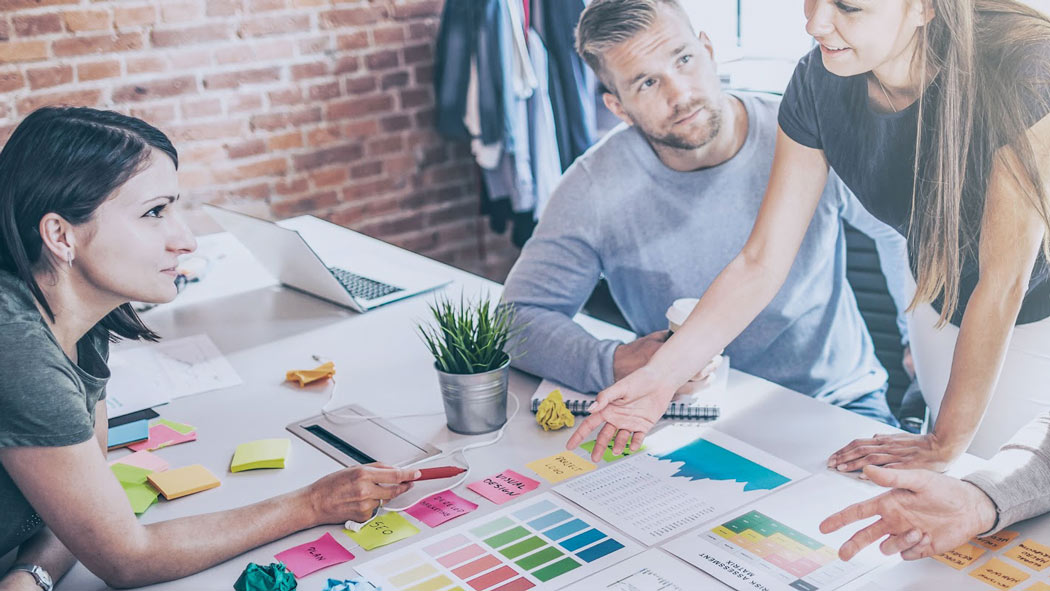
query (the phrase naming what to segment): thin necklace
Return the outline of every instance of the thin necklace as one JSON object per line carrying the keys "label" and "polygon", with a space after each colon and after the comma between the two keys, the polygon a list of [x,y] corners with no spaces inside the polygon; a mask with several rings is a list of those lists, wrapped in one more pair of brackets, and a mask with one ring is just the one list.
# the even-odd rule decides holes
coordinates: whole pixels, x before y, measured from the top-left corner
{"label": "thin necklace", "polygon": [[897,113],[898,111],[891,100],[885,87],[881,81],[878,76],[873,73],[873,74],[887,101],[894,113]]}

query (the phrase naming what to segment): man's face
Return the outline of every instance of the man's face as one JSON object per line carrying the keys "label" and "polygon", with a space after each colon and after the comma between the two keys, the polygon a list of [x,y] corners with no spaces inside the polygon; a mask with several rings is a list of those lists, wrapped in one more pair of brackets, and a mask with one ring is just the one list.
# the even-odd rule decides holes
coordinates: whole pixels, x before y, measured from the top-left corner
{"label": "man's face", "polygon": [[718,135],[722,124],[724,102],[709,40],[702,34],[698,38],[693,32],[686,15],[671,7],[661,6],[652,26],[605,53],[603,57],[605,79],[616,91],[605,95],[606,105],[621,119],[634,126],[653,143],[680,150],[696,150],[708,144]]}

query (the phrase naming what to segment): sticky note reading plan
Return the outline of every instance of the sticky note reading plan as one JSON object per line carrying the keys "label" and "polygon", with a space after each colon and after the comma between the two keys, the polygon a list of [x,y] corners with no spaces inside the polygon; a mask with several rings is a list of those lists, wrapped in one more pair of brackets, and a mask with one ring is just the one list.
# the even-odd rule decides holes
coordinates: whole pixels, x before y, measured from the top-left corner
{"label": "sticky note reading plan", "polygon": [[413,525],[397,512],[391,512],[376,517],[366,523],[359,532],[354,532],[344,529],[344,533],[364,549],[370,550],[416,535],[420,530]]}
{"label": "sticky note reading plan", "polygon": [[405,512],[431,527],[436,527],[450,520],[476,510],[478,505],[463,498],[450,491],[444,491],[431,496],[420,501],[405,511]]}
{"label": "sticky note reading plan", "polygon": [[214,475],[203,466],[198,464],[184,467],[164,472],[153,473],[148,476],[149,482],[169,501],[173,499],[218,487],[221,483]]}
{"label": "sticky note reading plan", "polygon": [[303,577],[322,569],[352,560],[354,556],[335,540],[330,533],[325,533],[321,538],[283,551],[273,556],[284,564],[298,578]]}
{"label": "sticky note reading plan", "polygon": [[242,444],[237,447],[231,462],[230,472],[238,472],[248,470],[274,468],[284,468],[286,459],[289,453],[291,444],[290,440],[285,438],[267,439],[254,441]]}
{"label": "sticky note reading plan", "polygon": [[564,451],[555,455],[528,463],[526,466],[551,483],[558,483],[568,478],[594,470],[598,466],[570,451]]}
{"label": "sticky note reading plan", "polygon": [[942,554],[931,557],[958,570],[960,570],[970,565],[984,554],[986,550],[968,543],[965,543],[958,547]]}
{"label": "sticky note reading plan", "polygon": [[537,488],[541,483],[509,469],[501,473],[471,484],[467,488],[497,504],[503,504],[511,499],[524,494]]}
{"label": "sticky note reading plan", "polygon": [[1003,590],[1008,590],[1013,588],[1030,577],[1028,574],[998,559],[993,557],[981,567],[971,572],[970,576]]}

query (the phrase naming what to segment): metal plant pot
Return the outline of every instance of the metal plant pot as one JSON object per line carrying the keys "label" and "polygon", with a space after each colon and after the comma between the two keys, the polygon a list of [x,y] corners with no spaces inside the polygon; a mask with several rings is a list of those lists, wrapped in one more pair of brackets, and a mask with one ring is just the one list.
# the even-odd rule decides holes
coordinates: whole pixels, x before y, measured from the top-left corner
{"label": "metal plant pot", "polygon": [[506,414],[510,358],[498,368],[487,372],[475,374],[455,374],[445,373],[436,367],[444,404],[448,428],[456,433],[474,435],[492,432],[503,426],[507,419]]}

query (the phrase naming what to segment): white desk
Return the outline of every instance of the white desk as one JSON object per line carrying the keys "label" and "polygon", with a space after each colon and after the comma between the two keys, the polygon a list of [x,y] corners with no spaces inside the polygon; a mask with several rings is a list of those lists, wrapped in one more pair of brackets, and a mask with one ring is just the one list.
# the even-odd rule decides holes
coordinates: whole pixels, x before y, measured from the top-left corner
{"label": "white desk", "polygon": [[[157,451],[174,466],[202,463],[222,480],[221,487],[171,502],[160,501],[141,518],[147,523],[236,507],[296,489],[341,466],[284,429],[289,422],[316,414],[328,397],[327,385],[302,389],[283,382],[286,369],[313,367],[312,354],[334,360],[339,378],[338,404],[357,403],[380,415],[443,410],[431,357],[414,332],[414,321],[427,318],[428,295],[414,297],[364,314],[356,314],[295,291],[271,286],[238,293],[225,283],[222,297],[159,307],[146,314],[147,323],[166,338],[207,333],[244,379],[243,386],[182,398],[158,409],[163,417],[197,426],[198,441]],[[712,401],[722,405],[723,416],[717,428],[812,472],[822,471],[828,454],[853,438],[884,430],[886,426],[734,370],[726,392]],[[561,451],[571,431],[543,432],[525,407],[539,380],[514,371],[509,391],[522,405],[500,445],[467,453],[472,469],[468,483],[508,468],[521,469],[526,462]],[[269,564],[276,553],[330,532],[350,548],[350,542],[335,525],[304,531],[256,549],[194,576],[149,588],[172,590],[229,589],[248,562]],[[287,469],[228,473],[231,454],[238,443],[265,437],[289,437],[293,448]],[[412,266],[424,263],[448,273],[454,280],[446,292],[474,294],[487,290],[496,298],[501,286],[417,255],[374,241],[388,264]],[[463,437],[446,430],[443,413],[391,421],[417,438],[447,449],[492,436]],[[355,566],[398,547],[399,543],[369,552],[351,546],[356,560],[302,578],[299,589],[322,589],[326,578],[351,578]],[[59,583],[58,590],[90,591],[107,587],[79,564]],[[581,316],[584,327],[603,338],[631,339],[630,332]],[[214,266],[206,280],[224,284],[218,277],[239,267],[232,258]],[[440,481],[420,484],[399,505],[441,489]],[[724,588],[720,583],[697,570],[698,588]],[[480,499],[478,512],[453,524],[497,510],[496,505]],[[443,530],[424,527],[410,542],[416,542]],[[455,491],[476,500],[462,485]]]}

